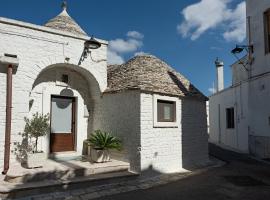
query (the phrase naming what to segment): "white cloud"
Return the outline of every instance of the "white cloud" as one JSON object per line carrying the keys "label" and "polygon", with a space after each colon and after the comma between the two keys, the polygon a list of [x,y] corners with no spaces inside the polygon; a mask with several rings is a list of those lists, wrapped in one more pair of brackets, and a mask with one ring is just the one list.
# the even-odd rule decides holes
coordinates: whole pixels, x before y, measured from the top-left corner
{"label": "white cloud", "polygon": [[136,31],[129,31],[127,34],[127,36],[132,38],[139,39],[143,39],[144,37],[144,35]]}
{"label": "white cloud", "polygon": [[134,56],[149,55],[148,53],[141,51],[138,52],[134,53]]}
{"label": "white cloud", "polygon": [[110,50],[108,50],[107,55],[109,64],[122,64],[124,63],[124,59],[119,55],[117,53]]}
{"label": "white cloud", "polygon": [[119,38],[109,41],[108,54],[108,63],[111,64],[122,64],[124,61],[123,55],[127,53],[132,53],[137,51],[143,46],[143,42],[142,40],[144,36],[140,33],[136,31],[130,31],[126,34],[127,36],[127,38],[125,39]]}
{"label": "white cloud", "polygon": [[231,21],[229,25],[229,30],[228,30],[223,34],[224,38],[228,41],[235,41],[240,42],[244,41],[244,40],[246,36],[246,4],[247,3],[243,2],[239,4],[238,4],[237,8],[233,11],[231,17]]}
{"label": "white cloud", "polygon": [[232,0],[202,0],[199,2],[191,5],[185,8],[182,12],[183,18],[184,16],[184,21],[176,27],[178,31],[183,37],[190,37],[192,41],[197,39],[204,33],[208,30],[216,28],[224,24],[227,29],[222,36],[228,41],[233,41],[242,42],[245,38],[245,28],[246,24],[245,19],[245,2],[239,3],[235,9],[230,9],[229,6]]}
{"label": "white cloud", "polygon": [[122,40],[124,39],[114,39],[116,40],[112,40],[109,42],[109,46],[110,50],[114,51],[118,53],[126,53],[135,51],[142,46],[143,42],[135,39]]}

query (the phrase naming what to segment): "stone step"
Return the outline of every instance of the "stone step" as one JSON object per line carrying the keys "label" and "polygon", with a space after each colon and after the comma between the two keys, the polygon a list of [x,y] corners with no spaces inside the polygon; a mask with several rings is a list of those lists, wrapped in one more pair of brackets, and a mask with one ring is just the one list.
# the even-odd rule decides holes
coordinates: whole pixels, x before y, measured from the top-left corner
{"label": "stone step", "polygon": [[55,180],[47,180],[36,182],[30,182],[22,184],[20,183],[8,183],[0,184],[0,199],[4,199],[23,198],[31,196],[38,195],[55,192],[63,192],[67,190],[82,189],[86,189],[91,190],[91,187],[102,186],[102,185],[113,184],[128,180],[135,180],[138,176],[138,174],[127,171],[122,171],[120,172],[114,172],[98,174],[93,174],[93,175],[77,177],[70,179],[65,180],[61,179]]}
{"label": "stone step", "polygon": [[43,181],[58,180],[60,179],[64,181],[78,177],[85,177],[90,176],[94,174],[108,173],[115,172],[128,171],[129,167],[129,163],[124,162],[116,160],[112,160],[111,162],[105,163],[96,163],[84,162],[75,160],[65,161],[60,161],[62,162],[52,160],[48,160],[42,168],[26,169],[18,165],[12,165],[5,178],[5,181],[11,183],[26,183]]}

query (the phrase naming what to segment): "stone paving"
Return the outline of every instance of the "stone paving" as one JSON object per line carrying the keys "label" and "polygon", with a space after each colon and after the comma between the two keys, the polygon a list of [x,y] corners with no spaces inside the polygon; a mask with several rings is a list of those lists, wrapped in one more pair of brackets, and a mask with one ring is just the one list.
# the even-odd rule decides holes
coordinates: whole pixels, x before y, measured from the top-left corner
{"label": "stone paving", "polygon": [[259,161],[252,158],[249,155],[241,154],[230,151],[214,146],[210,145],[210,154],[225,161],[225,165],[221,166],[187,178],[160,186],[151,188],[144,190],[138,190],[99,198],[98,200],[136,200],[140,199],[145,200],[221,200],[270,200],[270,167],[269,163]]}
{"label": "stone paving", "polygon": [[83,188],[74,190],[67,190],[64,192],[58,192],[29,197],[21,198],[17,198],[17,200],[49,200],[53,199],[62,200],[86,200],[109,196],[116,194],[128,192],[138,190],[143,190],[154,187],[162,185],[182,179],[202,173],[212,168],[221,166],[225,162],[215,160],[215,164],[205,168],[196,170],[192,172],[179,173],[173,174],[169,174],[165,175],[165,174],[158,175],[145,177],[141,177],[135,180],[130,180],[112,184],[106,184],[87,188]]}

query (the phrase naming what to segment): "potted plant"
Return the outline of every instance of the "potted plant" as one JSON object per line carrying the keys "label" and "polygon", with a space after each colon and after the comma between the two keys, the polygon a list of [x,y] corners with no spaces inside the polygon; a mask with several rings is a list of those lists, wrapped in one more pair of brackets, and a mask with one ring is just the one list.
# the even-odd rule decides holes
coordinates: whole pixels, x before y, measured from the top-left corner
{"label": "potted plant", "polygon": [[46,157],[45,153],[41,150],[38,149],[38,139],[48,134],[49,130],[49,114],[43,115],[38,113],[34,113],[31,119],[27,118],[25,118],[25,123],[26,123],[24,131],[24,135],[28,138],[28,149],[30,145],[32,151],[28,152],[26,157],[24,160],[25,163],[27,168],[29,168],[42,167]]}
{"label": "potted plant", "polygon": [[93,161],[99,163],[106,162],[110,161],[110,154],[109,150],[111,149],[115,149],[120,151],[122,148],[122,144],[120,140],[116,137],[112,136],[111,134],[106,132],[102,132],[101,130],[96,130],[90,137],[88,140],[90,144],[91,148],[91,153],[90,151],[91,158]]}

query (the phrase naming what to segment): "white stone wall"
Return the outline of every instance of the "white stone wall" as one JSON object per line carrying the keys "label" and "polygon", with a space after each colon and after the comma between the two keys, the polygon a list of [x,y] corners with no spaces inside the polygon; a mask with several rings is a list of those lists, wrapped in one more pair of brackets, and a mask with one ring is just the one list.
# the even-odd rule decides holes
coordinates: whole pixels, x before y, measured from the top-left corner
{"label": "white stone wall", "polygon": [[[81,66],[77,66],[84,47],[84,41],[89,38],[85,37],[79,38],[71,34],[53,30],[49,28],[43,27],[8,19],[0,18],[0,55],[2,56],[6,53],[18,55],[19,61],[18,71],[13,75],[13,91],[12,130],[11,137],[13,142],[20,139],[17,132],[22,132],[24,127],[24,122],[23,118],[28,115],[29,109],[29,95],[32,89],[34,83],[40,73],[47,67],[59,64],[67,63],[78,69],[87,76],[92,76],[92,85],[96,84],[98,86],[98,90],[103,91],[107,88],[107,62],[105,61],[94,63],[89,57],[83,62]],[[0,88],[1,94],[0,109],[0,128],[1,132],[0,137],[0,144],[3,140],[5,117],[5,102],[6,90],[5,78],[6,74],[2,73],[4,66],[0,66]],[[101,48],[93,51],[92,55],[94,59],[98,60],[107,58],[107,41],[100,41],[103,43]],[[3,163],[2,156],[3,145],[1,145],[0,152],[0,167]]]}
{"label": "white stone wall", "polygon": [[206,101],[200,101],[192,99],[182,99],[182,115],[181,119],[182,127],[182,164],[183,168],[188,169],[190,168],[204,166],[209,161],[208,154],[208,143],[207,124],[207,120]]}
{"label": "white stone wall", "polygon": [[[270,98],[269,94],[270,90],[270,78],[269,74],[270,70],[270,54],[265,53],[264,17],[264,12],[270,8],[270,2],[267,0],[247,0],[247,16],[250,20],[250,35],[247,34],[251,44],[254,46],[254,51],[252,55],[253,61],[251,66],[247,66],[249,70],[248,74],[241,65],[237,64],[233,66],[233,87],[227,89],[210,97],[210,141],[224,145],[242,152],[254,154],[261,157],[266,158],[270,158]],[[232,130],[226,129],[226,114],[223,110],[227,107],[235,107],[236,113],[236,128]],[[220,123],[218,120],[218,107],[219,103],[221,108]]]}
{"label": "white stone wall", "polygon": [[[238,63],[236,63],[231,66],[232,74],[232,85],[235,85],[240,84],[240,83],[248,80],[248,72],[243,65],[237,62]],[[243,62],[243,63],[246,62],[245,58]]]}
{"label": "white stone wall", "polygon": [[207,124],[206,107],[204,102],[195,101],[190,99],[188,100],[182,100],[178,99],[179,103],[177,114],[180,119],[177,127],[154,127],[154,119],[153,115],[157,113],[154,112],[153,104],[154,96],[151,94],[141,94],[141,165],[142,171],[153,170],[160,173],[169,173],[181,171],[183,168],[188,169],[192,167],[204,164],[208,161]]}
{"label": "white stone wall", "polygon": [[[210,136],[209,141],[213,143],[222,145],[222,146],[234,149],[241,152],[248,153],[248,118],[249,114],[248,109],[248,103],[247,94],[248,90],[247,83],[237,86],[233,87],[225,90],[217,94],[213,95],[209,98],[209,102],[210,108],[209,106],[210,118]],[[226,120],[226,109],[233,107],[235,111],[235,129],[227,129]]]}
{"label": "white stone wall", "polygon": [[97,102],[94,112],[94,118],[93,129],[96,130],[98,129],[110,132],[114,135],[119,137],[123,143],[123,152],[117,154],[117,158],[130,162],[131,170],[136,171],[140,171],[140,156],[139,152],[140,148],[140,93],[137,91],[125,91],[127,92],[116,93],[104,94],[99,102]]}
{"label": "white stone wall", "polygon": [[[164,128],[162,127],[154,128],[154,108],[153,106],[154,98],[152,94],[141,94],[141,167],[143,171],[153,170],[159,173],[168,173],[177,172],[182,170],[182,138],[181,123],[177,125],[179,127],[174,127],[170,128],[168,127]],[[180,104],[178,112],[178,116],[181,120],[182,110],[181,101],[179,100]]]}
{"label": "white stone wall", "polygon": [[[124,91],[120,93],[114,93],[104,94],[100,102],[96,106],[94,112],[94,117],[93,130],[101,129],[112,133],[117,136],[124,142],[124,151],[117,155],[119,159],[123,159],[130,162],[131,170],[139,172],[155,171],[161,173],[169,173],[182,171],[184,166],[187,169],[204,164],[208,161],[207,131],[206,112],[205,102],[190,100],[181,101],[180,99],[176,98],[178,102],[178,112],[179,122],[176,127],[155,127],[154,122],[154,94],[149,94],[141,93],[138,91]],[[182,106],[184,101],[185,110]]]}
{"label": "white stone wall", "polygon": [[6,89],[6,74],[2,73],[0,73],[0,108],[0,166],[2,165],[2,161],[4,157],[4,144],[5,132],[5,128],[6,110],[6,95],[5,97]]}
{"label": "white stone wall", "polygon": [[[250,41],[253,46],[254,44],[254,53],[252,56],[255,58],[253,63],[251,67],[251,75],[254,76],[270,71],[270,54],[265,54],[265,45],[264,24],[264,12],[270,8],[270,1],[266,0],[248,0],[246,1],[247,5],[247,17],[250,17],[250,28],[251,26],[250,33],[251,31],[250,38],[249,35]],[[248,31],[247,30],[247,35],[248,35]]]}

